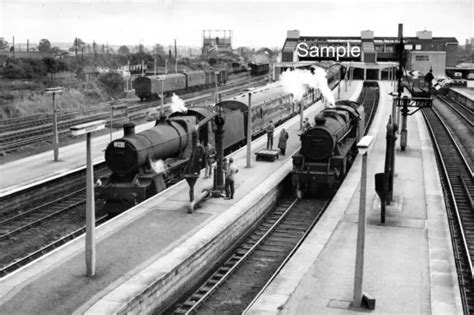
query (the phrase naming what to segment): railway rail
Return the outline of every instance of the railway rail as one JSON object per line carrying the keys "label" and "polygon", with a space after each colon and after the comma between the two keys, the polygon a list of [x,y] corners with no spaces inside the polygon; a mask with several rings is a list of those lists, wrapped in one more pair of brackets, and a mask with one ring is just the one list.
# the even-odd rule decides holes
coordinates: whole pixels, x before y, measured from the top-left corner
{"label": "railway rail", "polygon": [[[227,260],[190,296],[183,302],[176,305],[175,309],[166,313],[179,314],[192,314],[199,309],[204,313],[210,312],[215,313],[240,313],[250,303],[253,298],[272,276],[289,258],[319,219],[328,204],[328,199],[307,201],[292,200],[284,197],[239,246],[235,249]],[[238,303],[220,303],[227,298],[225,293],[231,291],[234,297],[240,297]],[[227,281],[234,276],[239,277],[239,281]]]}
{"label": "railway rail", "polygon": [[[52,121],[52,115],[39,114],[25,117],[9,121],[0,121],[0,151],[6,153],[14,151],[25,146],[52,140],[52,131],[51,127]],[[124,100],[117,102],[117,101],[88,110],[84,111],[72,111],[59,116],[58,125],[58,135],[61,136],[69,134],[69,127],[94,120],[102,119],[106,121],[106,126],[110,125],[110,105],[129,105],[129,120],[140,120],[146,117],[146,110],[159,106],[162,102],[158,101],[145,102],[141,103],[136,100]],[[246,78],[239,78],[226,86],[226,90],[221,92],[222,96],[232,93],[241,88],[240,85],[244,82],[249,82]],[[210,93],[205,91],[200,91],[186,94],[183,99],[189,99],[195,97],[203,93]],[[252,78],[251,83],[258,84],[262,82],[262,78]],[[208,99],[208,94],[198,98],[198,102],[202,99]],[[169,104],[164,107],[168,110]]]}
{"label": "railway rail", "polygon": [[[292,201],[288,198],[282,198],[273,209],[246,238],[241,244],[237,246],[223,263],[195,289],[168,309],[164,314],[223,313],[241,313],[263,290],[272,280],[296,250],[309,232],[315,225],[331,200],[332,194],[327,192],[328,196],[324,199]],[[367,132],[375,114],[379,99],[379,87],[377,82],[365,82],[358,100],[364,106],[367,119],[365,128]],[[308,211],[305,207],[305,203],[312,208]]]}
{"label": "railway rail", "polygon": [[473,127],[474,125],[474,111],[468,107],[463,104],[450,99],[447,97],[439,94],[438,98],[460,117],[461,117],[466,124],[471,127]]}
{"label": "railway rail", "polygon": [[424,116],[432,137],[439,161],[438,167],[441,171],[449,222],[455,254],[455,258],[460,286],[461,297],[465,312],[471,314],[474,310],[474,272],[473,268],[474,252],[474,215],[473,200],[474,186],[473,177],[472,160],[465,157],[456,141],[446,125],[435,110],[426,108],[422,110]]}
{"label": "railway rail", "polygon": [[[1,198],[2,206],[0,210],[0,246],[3,255],[0,260],[0,278],[34,259],[39,257],[69,240],[80,235],[83,227],[86,197],[84,186],[85,178],[85,169],[72,173],[68,175]],[[95,166],[95,178],[104,176],[109,172],[104,162]],[[70,221],[58,224],[63,226],[56,227],[56,222],[63,222],[65,219]],[[99,224],[108,218],[103,216],[99,220]],[[72,229],[77,231],[71,233]],[[58,235],[65,235],[58,238]]]}

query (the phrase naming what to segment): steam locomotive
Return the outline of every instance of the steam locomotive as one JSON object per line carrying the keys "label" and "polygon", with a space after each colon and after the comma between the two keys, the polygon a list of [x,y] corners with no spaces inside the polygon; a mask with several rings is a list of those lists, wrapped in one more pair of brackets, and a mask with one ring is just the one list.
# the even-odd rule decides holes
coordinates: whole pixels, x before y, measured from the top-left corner
{"label": "steam locomotive", "polygon": [[315,116],[315,124],[303,132],[300,136],[301,144],[301,148],[299,152],[293,156],[293,160],[292,183],[296,190],[297,195],[300,199],[305,193],[315,193],[321,185],[332,186],[342,180],[353,161],[357,153],[357,144],[364,133],[365,120],[364,107],[358,103],[348,100],[338,100],[334,108],[329,108],[325,109]]}
{"label": "steam locomotive", "polygon": [[[105,200],[107,209],[111,214],[115,214],[132,205],[138,203],[163,190],[169,185],[175,183],[183,178],[187,162],[192,153],[191,144],[192,131],[198,128],[198,140],[205,144],[209,142],[215,146],[214,131],[215,127],[213,118],[218,113],[225,118],[223,146],[225,153],[246,144],[248,103],[248,93],[219,102],[213,109],[201,108],[188,108],[187,113],[177,112],[173,113],[166,118],[158,120],[154,127],[140,133],[135,134],[133,125],[124,125],[124,137],[112,141],[107,147],[105,153],[106,164],[113,173],[107,178],[101,179],[102,184],[98,198]],[[318,90],[309,90],[299,102],[295,102],[292,95],[286,92],[281,84],[274,83],[261,88],[251,91],[252,112],[251,110],[252,127],[251,134],[256,135],[262,133],[270,120],[276,123],[282,122],[297,114],[299,106],[307,107],[317,101],[322,96]],[[333,83],[328,86],[333,89],[339,78],[327,78]],[[332,75],[338,75],[340,71],[334,71]]]}
{"label": "steam locomotive", "polygon": [[133,85],[136,95],[141,101],[145,100],[156,99],[163,92],[164,96],[169,96],[175,93],[187,91],[196,90],[207,87],[214,87],[217,79],[217,84],[221,85],[226,83],[228,79],[228,70],[224,69],[218,70],[199,70],[168,74],[153,76],[142,76],[137,78],[133,81]]}

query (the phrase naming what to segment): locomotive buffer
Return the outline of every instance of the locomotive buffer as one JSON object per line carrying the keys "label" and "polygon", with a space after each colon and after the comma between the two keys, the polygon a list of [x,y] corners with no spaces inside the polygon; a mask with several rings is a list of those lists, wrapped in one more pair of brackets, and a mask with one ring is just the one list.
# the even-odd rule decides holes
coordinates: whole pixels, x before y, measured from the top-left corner
{"label": "locomotive buffer", "polygon": [[279,158],[279,150],[263,149],[255,153],[256,155],[256,159],[257,161],[261,160],[265,160],[273,162],[274,161]]}

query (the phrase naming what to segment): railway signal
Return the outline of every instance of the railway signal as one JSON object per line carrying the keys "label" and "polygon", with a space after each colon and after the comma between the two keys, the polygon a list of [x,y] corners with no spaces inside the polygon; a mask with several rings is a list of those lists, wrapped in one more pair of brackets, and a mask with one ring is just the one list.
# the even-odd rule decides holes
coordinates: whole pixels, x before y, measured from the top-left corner
{"label": "railway signal", "polygon": [[63,91],[62,87],[55,87],[53,88],[47,88],[46,91],[47,94],[52,94],[53,106],[53,143],[54,161],[58,161],[59,159],[59,149],[58,136],[57,115],[58,111],[56,107],[55,101],[55,97],[56,93],[62,93]]}
{"label": "railway signal", "polygon": [[87,138],[86,161],[87,165],[86,176],[86,234],[85,255],[87,272],[87,276],[91,277],[95,275],[96,256],[95,235],[95,208],[93,174],[91,143],[91,135],[93,132],[101,130],[105,128],[105,120],[99,120],[71,127],[70,130],[73,136],[77,136],[87,134]]}

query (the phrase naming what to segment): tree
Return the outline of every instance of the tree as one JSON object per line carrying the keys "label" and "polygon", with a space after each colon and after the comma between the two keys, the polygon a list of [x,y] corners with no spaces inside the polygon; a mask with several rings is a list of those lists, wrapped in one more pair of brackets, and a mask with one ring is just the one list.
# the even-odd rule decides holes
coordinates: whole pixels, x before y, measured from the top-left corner
{"label": "tree", "polygon": [[106,91],[111,95],[115,95],[122,92],[123,91],[124,85],[123,78],[120,74],[113,72],[109,72],[107,73],[103,73],[99,75],[98,80],[105,88]]}
{"label": "tree", "polygon": [[81,52],[83,48],[86,44],[79,38],[75,38],[73,42],[73,47],[70,48],[69,51],[74,51],[76,56],[77,56],[78,52]]}
{"label": "tree", "polygon": [[8,50],[9,46],[8,47],[8,42],[2,37],[0,37],[0,50]]}
{"label": "tree", "polygon": [[143,44],[139,44],[138,47],[138,51],[139,55],[141,52],[141,54],[145,53],[145,49]]}
{"label": "tree", "polygon": [[119,47],[118,52],[121,55],[129,55],[130,53],[130,51],[128,47],[124,45],[123,45]]}
{"label": "tree", "polygon": [[51,45],[51,44],[48,39],[41,39],[39,43],[39,44],[38,48],[41,53],[48,53],[50,51]]}

